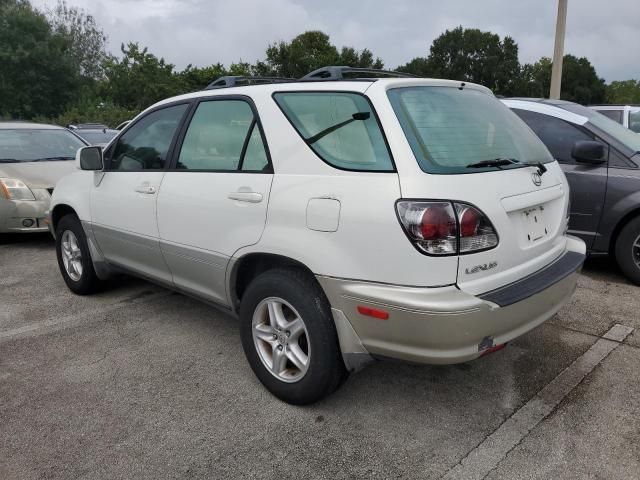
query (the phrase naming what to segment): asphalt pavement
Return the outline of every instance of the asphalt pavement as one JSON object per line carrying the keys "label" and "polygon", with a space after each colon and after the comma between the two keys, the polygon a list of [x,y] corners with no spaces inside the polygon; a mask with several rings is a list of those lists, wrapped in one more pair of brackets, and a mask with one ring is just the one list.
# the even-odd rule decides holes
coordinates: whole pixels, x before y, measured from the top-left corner
{"label": "asphalt pavement", "polygon": [[640,288],[629,283],[607,259],[588,260],[573,300],[550,321],[496,353],[473,362],[452,366],[422,366],[380,361],[353,375],[336,394],[311,407],[293,407],[273,398],[257,381],[244,358],[235,319],[195,300],[139,280],[118,276],[101,294],[81,298],[68,291],[58,271],[52,239],[47,235],[0,238],[0,479],[128,479],[201,478],[296,479],[483,478],[498,479],[640,478]]}

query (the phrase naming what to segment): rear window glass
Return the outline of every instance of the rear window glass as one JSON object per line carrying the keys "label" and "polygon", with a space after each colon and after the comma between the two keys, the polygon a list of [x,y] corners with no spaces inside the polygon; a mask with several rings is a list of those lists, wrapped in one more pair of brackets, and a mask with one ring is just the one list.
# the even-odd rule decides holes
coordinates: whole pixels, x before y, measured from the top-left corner
{"label": "rear window glass", "polygon": [[340,169],[370,171],[394,171],[392,160],[378,121],[368,100],[362,95],[344,92],[290,92],[274,94],[274,99],[297,131],[313,151],[327,163]]}
{"label": "rear window glass", "polygon": [[[388,96],[421,169],[426,172],[447,174],[479,172],[493,170],[499,167],[471,168],[467,167],[480,162],[500,159],[512,159],[522,162],[553,162],[552,158],[544,145],[520,119],[492,95],[470,88],[436,87],[406,87],[389,90]],[[501,169],[519,167],[515,165],[500,166]]]}

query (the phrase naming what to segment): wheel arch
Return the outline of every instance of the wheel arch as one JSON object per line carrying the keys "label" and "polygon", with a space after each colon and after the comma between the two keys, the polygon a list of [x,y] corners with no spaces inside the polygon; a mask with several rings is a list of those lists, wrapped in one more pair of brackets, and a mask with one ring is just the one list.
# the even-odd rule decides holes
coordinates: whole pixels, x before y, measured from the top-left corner
{"label": "wheel arch", "polygon": [[59,221],[65,216],[69,214],[73,214],[77,216],[78,215],[75,209],[69,205],[64,203],[55,205],[51,212],[51,219],[54,235],[57,228]]}
{"label": "wheel arch", "polygon": [[629,222],[638,217],[640,217],[640,206],[637,207],[623,215],[617,222],[611,234],[609,244],[609,254],[615,256],[615,250],[617,241],[620,234],[622,230]]}
{"label": "wheel arch", "polygon": [[250,282],[260,274],[268,270],[279,268],[293,268],[303,271],[315,279],[315,275],[309,267],[302,262],[293,258],[283,255],[264,252],[253,252],[233,260],[228,272],[228,276],[227,281],[229,302],[233,310],[237,313],[242,296]]}

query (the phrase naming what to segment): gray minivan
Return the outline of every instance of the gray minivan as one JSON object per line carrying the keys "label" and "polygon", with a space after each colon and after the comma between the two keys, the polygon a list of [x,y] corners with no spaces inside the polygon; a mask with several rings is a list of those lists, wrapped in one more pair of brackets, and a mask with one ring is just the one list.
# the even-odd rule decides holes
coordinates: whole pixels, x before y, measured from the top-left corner
{"label": "gray minivan", "polygon": [[570,184],[571,196],[569,231],[584,240],[592,255],[610,254],[614,256],[623,273],[636,284],[640,284],[640,135],[626,128],[592,109],[566,101],[542,99],[514,99],[503,100],[540,138],[560,164]]}

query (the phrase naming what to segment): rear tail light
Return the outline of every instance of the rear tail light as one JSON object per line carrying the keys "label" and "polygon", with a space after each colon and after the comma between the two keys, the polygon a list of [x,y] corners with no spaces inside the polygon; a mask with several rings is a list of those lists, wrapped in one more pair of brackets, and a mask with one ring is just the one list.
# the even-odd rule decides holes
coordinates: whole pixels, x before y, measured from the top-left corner
{"label": "rear tail light", "polygon": [[493,226],[486,216],[476,208],[470,205],[462,203],[445,201],[407,201],[403,200],[397,202],[396,206],[399,219],[407,235],[412,242],[420,251],[429,255],[451,255],[477,252],[495,247],[498,243],[498,236]]}

